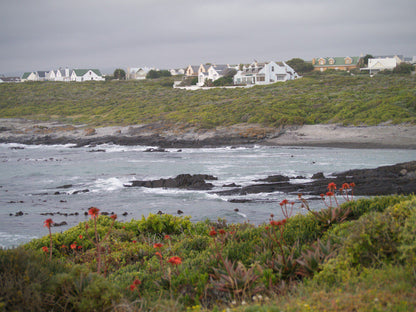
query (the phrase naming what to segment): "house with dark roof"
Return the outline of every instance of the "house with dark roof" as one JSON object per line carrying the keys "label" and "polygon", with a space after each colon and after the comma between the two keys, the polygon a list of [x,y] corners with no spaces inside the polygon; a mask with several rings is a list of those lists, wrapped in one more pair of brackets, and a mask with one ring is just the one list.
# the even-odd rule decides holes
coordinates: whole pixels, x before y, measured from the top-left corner
{"label": "house with dark roof", "polygon": [[351,57],[348,56],[344,57],[325,57],[313,58],[312,61],[312,65],[314,66],[314,70],[316,71],[320,71],[322,72],[328,69],[341,70],[343,70],[348,71],[359,67],[359,65],[360,57],[354,56],[356,57]]}
{"label": "house with dark roof", "polygon": [[203,86],[207,80],[215,81],[224,76],[224,75],[227,71],[231,69],[230,65],[226,64],[228,65],[212,65],[206,66],[204,67],[208,69],[205,72],[201,71],[199,72],[198,77],[198,81],[197,85],[199,86]]}
{"label": "house with dark roof", "polygon": [[196,65],[190,65],[186,68],[185,72],[185,76],[190,77],[190,76],[197,77],[201,72],[206,73],[211,64],[206,64],[204,65],[202,64],[198,66]]}

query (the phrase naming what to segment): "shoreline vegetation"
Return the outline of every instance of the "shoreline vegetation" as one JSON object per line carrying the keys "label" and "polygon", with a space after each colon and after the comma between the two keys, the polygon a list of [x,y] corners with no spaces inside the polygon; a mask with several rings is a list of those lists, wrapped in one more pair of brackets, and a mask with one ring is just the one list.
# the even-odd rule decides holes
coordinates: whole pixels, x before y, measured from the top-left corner
{"label": "shoreline vegetation", "polygon": [[[224,220],[191,223],[188,217],[165,215],[152,215],[128,222],[117,222],[117,216],[101,216],[97,207],[91,207],[89,213],[92,218],[62,233],[54,231],[52,218],[45,221],[45,236],[14,249],[0,250],[0,305],[4,310],[59,311],[242,311],[413,311],[416,307],[414,266],[416,257],[416,197],[412,195],[397,195],[354,200],[355,183],[345,183],[341,186],[329,183],[322,200],[322,210],[298,214],[300,206],[308,208],[308,203],[300,196],[296,204],[284,200],[279,205],[285,219],[277,220],[272,216],[261,225],[241,224],[229,224]],[[338,206],[337,199],[342,196],[348,201]]]}
{"label": "shoreline vegetation", "polygon": [[92,144],[109,143],[124,145],[147,145],[165,147],[209,147],[258,144],[277,145],[326,146],[360,148],[416,148],[416,108],[415,103],[416,77],[411,75],[377,75],[371,78],[366,75],[353,76],[340,72],[310,73],[298,80],[246,89],[240,88],[230,90],[221,88],[203,91],[185,91],[172,88],[173,80],[169,78],[141,81],[94,82],[78,84],[50,82],[11,84],[0,84],[0,142],[13,142],[29,144],[57,144],[74,143],[80,146]]}

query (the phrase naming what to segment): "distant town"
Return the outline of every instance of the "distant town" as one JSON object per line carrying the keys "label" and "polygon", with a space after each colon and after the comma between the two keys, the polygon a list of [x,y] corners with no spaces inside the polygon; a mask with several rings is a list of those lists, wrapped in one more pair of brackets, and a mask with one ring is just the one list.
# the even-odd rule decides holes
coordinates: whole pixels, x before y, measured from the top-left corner
{"label": "distant town", "polygon": [[304,61],[300,59],[293,59],[286,62],[282,61],[254,62],[247,64],[240,64],[236,65],[207,63],[198,65],[190,65],[185,68],[162,70],[151,67],[129,67],[125,69],[116,69],[113,75],[103,75],[99,69],[90,68],[84,69],[76,69],[62,68],[45,71],[36,71],[26,72],[20,77],[10,77],[0,76],[0,83],[13,83],[43,81],[70,82],[104,81],[109,80],[140,80],[165,77],[178,76],[173,85],[174,88],[194,89],[216,87],[220,86],[227,87],[248,87],[256,85],[264,85],[279,82],[283,82],[300,78],[304,72],[334,70],[351,72],[352,74],[365,72],[371,75],[384,71],[393,71],[401,67],[413,72],[416,61],[416,56],[406,57],[400,55],[378,56],[367,55],[365,56],[323,57],[314,58],[310,61]]}

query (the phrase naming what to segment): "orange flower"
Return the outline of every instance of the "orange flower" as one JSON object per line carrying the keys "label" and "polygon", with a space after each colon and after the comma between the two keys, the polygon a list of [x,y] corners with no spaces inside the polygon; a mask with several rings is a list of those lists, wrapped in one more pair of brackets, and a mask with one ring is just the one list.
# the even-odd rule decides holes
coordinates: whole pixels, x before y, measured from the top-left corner
{"label": "orange flower", "polygon": [[169,240],[172,238],[168,235],[166,235],[165,234],[164,239]]}
{"label": "orange flower", "polygon": [[321,198],[324,198],[325,196],[325,194],[320,194]]}
{"label": "orange flower", "polygon": [[50,228],[53,223],[52,219],[48,218],[50,219],[45,220],[44,223],[44,227]]}
{"label": "orange flower", "polygon": [[155,255],[159,257],[161,260],[163,258],[160,252],[156,252]]}
{"label": "orange flower", "polygon": [[79,235],[79,239],[81,239],[82,241],[83,237],[82,235],[81,235]]}
{"label": "orange flower", "polygon": [[74,243],[70,245],[70,248],[74,250],[77,248],[77,245],[75,241]]}
{"label": "orange flower", "polygon": [[111,215],[110,218],[114,220],[118,219],[117,218],[117,214],[113,214],[115,215]]}
{"label": "orange flower", "polygon": [[180,257],[174,256],[175,257],[171,257],[168,261],[168,263],[171,263],[173,265],[177,265],[182,263],[182,259]]}
{"label": "orange flower", "polygon": [[63,248],[63,249],[68,247],[66,245],[62,245],[61,248]]}
{"label": "orange flower", "polygon": [[43,245],[42,250],[43,252],[47,253],[49,251],[48,247],[44,246]]}
{"label": "orange flower", "polygon": [[332,192],[327,192],[326,195],[327,196],[329,197],[334,196],[334,193]]}
{"label": "orange flower", "polygon": [[349,184],[351,188],[355,187],[356,186],[354,182],[352,182]]}
{"label": "orange flower", "polygon": [[152,246],[156,249],[160,248],[164,245],[160,243],[156,243]]}
{"label": "orange flower", "polygon": [[336,189],[336,184],[333,182],[332,182],[328,184],[328,190],[330,190],[331,191]]}
{"label": "orange flower", "polygon": [[351,186],[347,183],[345,183],[342,185],[342,189],[349,189],[350,187]]}
{"label": "orange flower", "polygon": [[97,218],[99,214],[100,209],[99,211],[99,209],[95,207],[92,207],[90,208],[88,213],[90,214],[92,218]]}

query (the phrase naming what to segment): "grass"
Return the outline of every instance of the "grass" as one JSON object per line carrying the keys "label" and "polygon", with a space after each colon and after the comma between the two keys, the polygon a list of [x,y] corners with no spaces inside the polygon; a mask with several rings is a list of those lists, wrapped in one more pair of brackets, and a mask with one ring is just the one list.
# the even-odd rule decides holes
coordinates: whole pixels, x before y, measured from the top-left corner
{"label": "grass", "polygon": [[[351,202],[341,206],[342,215],[349,211],[347,220],[332,223],[327,227],[327,221],[312,214],[290,216],[285,222],[277,221],[256,226],[249,224],[229,224],[224,220],[190,223],[189,218],[166,215],[150,215],[139,220],[121,223],[104,216],[81,223],[63,233],[53,233],[53,258],[49,261],[49,254],[42,251],[42,246],[49,246],[49,236],[34,240],[27,244],[14,249],[0,251],[0,310],[39,311],[47,310],[62,311],[223,311],[227,309],[233,311],[408,311],[416,309],[416,275],[414,269],[416,261],[416,196],[378,197]],[[97,274],[97,245],[93,241],[95,220],[102,250],[102,268]],[[180,257],[180,263],[170,263],[173,257]],[[82,248],[69,248],[73,244]]]}
{"label": "grass", "polygon": [[128,125],[160,122],[170,126],[175,125],[209,128],[245,123],[257,123],[267,126],[279,127],[283,125],[302,124],[339,123],[350,125],[374,125],[386,122],[397,123],[416,123],[416,76],[378,75],[372,78],[365,75],[348,76],[343,73],[314,73],[297,80],[246,89],[217,89],[194,91],[177,90],[171,87],[173,80],[169,78],[141,81],[92,82],[79,83],[41,82],[0,85],[0,116],[4,118],[12,117],[47,120],[52,118],[71,123],[86,123],[93,126],[108,125]]}

